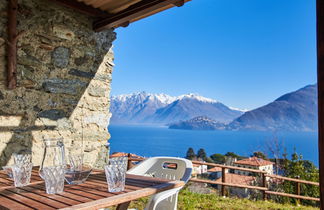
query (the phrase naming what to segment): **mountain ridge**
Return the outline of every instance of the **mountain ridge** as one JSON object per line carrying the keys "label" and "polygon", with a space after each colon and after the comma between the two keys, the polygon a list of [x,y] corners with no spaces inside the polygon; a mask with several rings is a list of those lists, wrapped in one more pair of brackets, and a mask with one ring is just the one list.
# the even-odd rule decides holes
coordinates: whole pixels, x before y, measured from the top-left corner
{"label": "mountain ridge", "polygon": [[154,94],[143,92],[139,92],[130,94],[125,94],[111,97],[111,108],[112,116],[111,120],[112,124],[159,124],[163,125],[182,120],[187,120],[197,116],[203,115],[215,117],[219,121],[228,123],[237,117],[243,114],[243,112],[238,110],[232,109],[221,103],[215,100],[191,93],[178,96],[171,96],[162,93],[158,94]]}
{"label": "mountain ridge", "polygon": [[229,129],[236,130],[278,130],[301,131],[317,131],[317,85],[315,84],[313,85],[308,85],[295,91],[285,94],[281,96],[272,102],[268,104],[253,110],[247,112],[242,115],[229,124]]}
{"label": "mountain ridge", "polygon": [[308,85],[295,91],[282,95],[272,102],[258,108],[246,112],[228,124],[223,125],[208,116],[208,117],[193,118],[189,120],[173,123],[169,125],[169,128],[174,129],[211,130],[240,130],[281,131],[317,131],[317,87],[315,83],[314,85]]}

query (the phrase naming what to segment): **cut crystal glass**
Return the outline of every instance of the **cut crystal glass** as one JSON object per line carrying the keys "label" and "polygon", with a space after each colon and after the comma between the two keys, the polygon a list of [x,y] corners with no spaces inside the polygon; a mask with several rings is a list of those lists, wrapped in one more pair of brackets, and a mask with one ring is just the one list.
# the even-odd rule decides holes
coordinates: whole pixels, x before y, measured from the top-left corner
{"label": "cut crystal glass", "polygon": [[53,166],[51,167],[44,167],[42,171],[43,177],[45,181],[46,191],[47,194],[53,194],[62,193],[64,188],[64,181],[65,167],[63,166]]}
{"label": "cut crystal glass", "polygon": [[127,166],[127,162],[128,158],[126,157],[118,157],[116,158],[110,158],[110,165],[106,165],[105,167],[105,171],[108,187],[108,191],[111,192],[120,192],[124,190],[125,185],[125,181]]}

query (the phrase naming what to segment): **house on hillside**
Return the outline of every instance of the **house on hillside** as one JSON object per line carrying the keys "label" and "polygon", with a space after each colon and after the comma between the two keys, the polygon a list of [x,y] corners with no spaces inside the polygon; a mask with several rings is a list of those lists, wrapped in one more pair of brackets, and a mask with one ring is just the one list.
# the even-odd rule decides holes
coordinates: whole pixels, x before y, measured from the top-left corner
{"label": "house on hillside", "polygon": [[201,174],[207,173],[207,165],[193,164],[193,167],[192,176],[195,177],[198,175],[202,175]]}
{"label": "house on hillside", "polygon": [[[273,174],[273,167],[274,163],[270,161],[266,160],[256,157],[251,157],[249,158],[236,161],[235,161],[233,165],[239,167],[253,169],[257,170],[261,170],[267,172],[267,174]],[[234,169],[234,173],[240,175],[252,176],[254,174],[251,172]]]}
{"label": "house on hillside", "polygon": [[[208,168],[207,172],[209,175],[209,179],[213,179],[214,180],[220,178],[222,175],[222,168],[220,167],[214,167],[209,169]],[[227,169],[225,169],[225,173],[228,173],[229,170]]]}
{"label": "house on hillside", "polygon": [[[255,177],[243,175],[236,174],[230,173],[226,173],[225,178],[225,182],[228,183],[242,185],[253,185],[253,184],[255,181]],[[251,194],[249,189],[243,188],[239,188],[227,187],[228,190],[230,195],[234,195],[238,197],[243,198],[247,197]],[[220,178],[216,179],[216,182],[222,182],[222,177],[218,177]],[[217,188],[220,192],[221,188],[221,185],[217,185]]]}

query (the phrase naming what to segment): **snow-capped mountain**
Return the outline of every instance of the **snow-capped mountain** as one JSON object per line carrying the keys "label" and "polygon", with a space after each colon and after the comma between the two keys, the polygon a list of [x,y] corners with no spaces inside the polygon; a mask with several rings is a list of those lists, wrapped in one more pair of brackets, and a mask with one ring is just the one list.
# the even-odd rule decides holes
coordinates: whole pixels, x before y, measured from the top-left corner
{"label": "snow-capped mountain", "polygon": [[188,94],[175,97],[164,94],[152,94],[143,92],[125,95],[113,96],[111,99],[112,124],[127,124],[134,123],[138,124],[142,123],[151,124],[166,124],[183,120],[187,120],[199,116],[208,116],[220,122],[227,123],[243,114],[243,112],[231,109],[223,104],[212,99],[201,96],[197,94]]}
{"label": "snow-capped mountain", "polygon": [[115,96],[111,97],[111,105],[110,109],[112,114],[111,122],[120,124],[139,123],[148,123],[146,119],[148,116],[152,116],[156,111],[156,110],[169,104],[173,102],[177,98],[164,94],[152,94],[144,92],[135,93],[131,94]]}

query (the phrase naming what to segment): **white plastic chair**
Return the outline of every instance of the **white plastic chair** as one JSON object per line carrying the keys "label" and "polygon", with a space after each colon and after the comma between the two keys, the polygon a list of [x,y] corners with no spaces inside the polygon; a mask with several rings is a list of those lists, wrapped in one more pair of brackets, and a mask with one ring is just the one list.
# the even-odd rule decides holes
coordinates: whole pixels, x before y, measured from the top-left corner
{"label": "white plastic chair", "polygon": [[[180,180],[186,183],[188,182],[191,176],[193,166],[192,165],[191,161],[183,158],[167,157],[153,157],[147,159],[130,169],[127,173],[137,175],[143,175],[161,178],[173,180]],[[182,187],[180,187],[161,192],[156,194],[151,197],[148,204],[146,205],[145,210],[176,210],[177,208],[178,193]]]}

